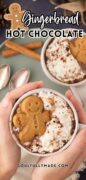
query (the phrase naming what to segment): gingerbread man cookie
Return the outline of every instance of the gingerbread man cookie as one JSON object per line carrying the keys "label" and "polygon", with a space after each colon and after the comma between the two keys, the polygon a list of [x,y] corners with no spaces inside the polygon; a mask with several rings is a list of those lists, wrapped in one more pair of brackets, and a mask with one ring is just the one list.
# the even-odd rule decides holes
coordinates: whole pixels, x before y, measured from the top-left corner
{"label": "gingerbread man cookie", "polygon": [[9,7],[9,11],[10,13],[9,14],[5,14],[4,17],[5,20],[11,21],[11,29],[14,30],[20,28],[18,29],[23,29],[27,30],[27,26],[26,28],[22,22],[22,18],[24,11],[21,10],[21,8],[20,4],[16,3],[12,3]]}
{"label": "gingerbread man cookie", "polygon": [[81,37],[83,38],[77,38],[70,41],[69,46],[70,50],[72,54],[77,60],[79,63],[86,64],[86,36]]}
{"label": "gingerbread man cookie", "polygon": [[48,111],[44,110],[44,106],[42,101],[41,98],[40,98],[36,96],[30,96],[26,98],[25,98],[19,106],[20,111],[16,111],[16,113],[13,118],[13,126],[20,129],[20,130],[17,134],[17,136],[22,144],[26,142],[31,141],[33,140],[35,136],[40,136],[44,134],[46,130],[46,123],[51,120],[51,115],[50,111]]}

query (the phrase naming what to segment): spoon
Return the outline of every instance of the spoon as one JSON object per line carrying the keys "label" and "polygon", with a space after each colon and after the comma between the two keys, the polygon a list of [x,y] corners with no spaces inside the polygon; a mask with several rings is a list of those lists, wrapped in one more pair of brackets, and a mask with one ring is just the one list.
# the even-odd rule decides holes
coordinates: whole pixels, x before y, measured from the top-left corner
{"label": "spoon", "polygon": [[11,70],[10,69],[10,65],[8,64],[3,64],[1,65],[0,66],[0,90],[4,88],[5,86],[6,88],[6,84],[7,85],[10,78]]}
{"label": "spoon", "polygon": [[16,88],[20,87],[28,82],[30,77],[30,71],[26,69],[21,69],[17,71],[12,77],[9,83],[9,89],[12,90]]}

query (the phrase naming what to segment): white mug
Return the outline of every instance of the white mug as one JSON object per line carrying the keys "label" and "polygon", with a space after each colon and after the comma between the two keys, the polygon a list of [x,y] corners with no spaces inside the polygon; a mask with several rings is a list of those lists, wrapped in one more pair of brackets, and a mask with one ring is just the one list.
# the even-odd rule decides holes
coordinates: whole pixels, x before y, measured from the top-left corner
{"label": "white mug", "polygon": [[[85,106],[86,104],[86,79],[83,80],[77,83],[72,84],[68,84],[60,81],[53,77],[49,72],[46,66],[45,59],[45,54],[47,47],[52,40],[54,38],[48,38],[45,42],[42,49],[41,54],[41,65],[43,70],[45,74],[49,79],[57,84],[65,86],[70,87],[75,96],[76,96],[81,103]],[[70,30],[74,30],[72,29],[65,29],[65,31]]]}
{"label": "white mug", "polygon": [[[76,135],[79,130],[86,127],[84,124],[79,124],[78,120],[78,116],[76,111],[72,103],[64,96],[58,92],[54,90],[45,88],[40,88],[42,89],[36,89],[28,92],[18,99],[18,100],[15,104],[13,108],[11,113],[9,122],[10,128],[11,133],[13,138],[16,142],[19,147],[24,149],[31,155],[40,156],[44,156],[42,157],[47,156],[54,155],[54,154],[64,150],[70,146]],[[35,153],[31,152],[22,146],[17,139],[13,132],[12,121],[12,119],[16,109],[20,103],[23,99],[29,96],[40,92],[41,91],[52,92],[57,95],[64,99],[69,105],[71,108],[74,114],[75,120],[75,129],[73,134],[71,138],[66,145],[65,145],[58,151],[52,153],[42,154]]]}
{"label": "white mug", "polygon": [[71,89],[73,93],[80,102],[81,103],[82,103],[85,108],[86,104],[86,82],[84,82],[82,81],[81,85],[76,86],[74,87],[75,86],[70,86],[70,90]]}

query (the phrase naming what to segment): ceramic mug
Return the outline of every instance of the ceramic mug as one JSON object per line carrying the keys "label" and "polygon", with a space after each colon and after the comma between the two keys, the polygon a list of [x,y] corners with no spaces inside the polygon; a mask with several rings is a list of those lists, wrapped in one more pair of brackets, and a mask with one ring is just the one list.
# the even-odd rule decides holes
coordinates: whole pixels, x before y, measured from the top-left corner
{"label": "ceramic mug", "polygon": [[[68,84],[60,81],[53,77],[48,70],[46,65],[45,52],[47,48],[47,47],[53,39],[54,38],[48,38],[45,42],[42,49],[41,54],[41,65],[43,70],[45,74],[49,79],[57,84],[65,86],[70,87],[75,96],[76,96],[81,103],[85,106],[86,104],[86,79],[83,80],[79,82],[71,84]],[[67,31],[67,29],[64,30]],[[70,28],[69,30],[71,30]]]}
{"label": "ceramic mug", "polygon": [[[86,127],[84,124],[79,124],[78,120],[78,116],[76,111],[72,103],[64,96],[58,92],[54,90],[45,88],[40,88],[42,89],[36,89],[28,92],[18,99],[13,108],[11,113],[9,122],[10,128],[11,133],[13,138],[16,142],[19,147],[24,149],[31,155],[40,156],[44,156],[42,157],[46,156],[53,155],[56,153],[64,150],[70,146],[76,135],[79,130]],[[74,114],[75,120],[75,127],[73,135],[72,135],[70,140],[59,150],[55,152],[51,153],[43,154],[39,153],[41,154],[31,152],[25,148],[25,147],[21,145],[13,132],[12,121],[13,116],[18,106],[24,98],[29,97],[27,96],[33,95],[40,92],[40,91],[51,92],[60,97],[64,99],[62,100],[65,100],[71,108]]]}

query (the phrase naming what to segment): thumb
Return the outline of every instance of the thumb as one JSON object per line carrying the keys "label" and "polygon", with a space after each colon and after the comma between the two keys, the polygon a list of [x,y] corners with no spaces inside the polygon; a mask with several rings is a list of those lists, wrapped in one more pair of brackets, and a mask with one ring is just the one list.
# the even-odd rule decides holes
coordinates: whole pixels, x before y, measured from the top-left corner
{"label": "thumb", "polygon": [[72,159],[72,163],[78,162],[76,163],[81,162],[86,158],[86,128],[80,131],[71,145],[65,152],[66,157],[67,155],[67,160],[70,162]]}

